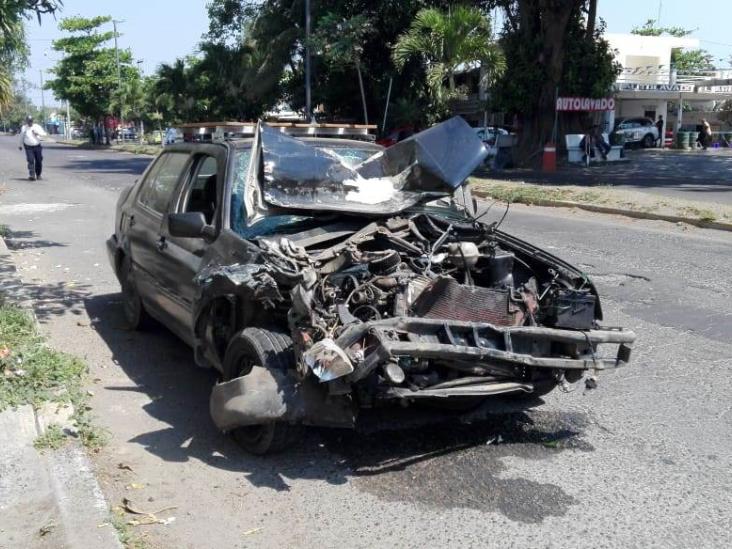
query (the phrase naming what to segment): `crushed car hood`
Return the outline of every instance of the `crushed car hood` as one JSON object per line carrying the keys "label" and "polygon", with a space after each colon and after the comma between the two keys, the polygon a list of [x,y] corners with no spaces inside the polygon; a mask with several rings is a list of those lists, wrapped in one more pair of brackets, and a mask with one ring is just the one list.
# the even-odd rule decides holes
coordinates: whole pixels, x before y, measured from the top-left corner
{"label": "crushed car hood", "polygon": [[281,210],[337,211],[358,214],[392,215],[424,201],[452,194],[484,160],[488,153],[480,139],[462,118],[455,117],[430,128],[374,155],[355,167],[351,166],[332,150],[325,147],[317,147],[302,140],[286,135],[277,129],[260,122],[253,146],[253,154],[248,175],[246,199],[247,220],[250,224],[265,216],[274,208]]}

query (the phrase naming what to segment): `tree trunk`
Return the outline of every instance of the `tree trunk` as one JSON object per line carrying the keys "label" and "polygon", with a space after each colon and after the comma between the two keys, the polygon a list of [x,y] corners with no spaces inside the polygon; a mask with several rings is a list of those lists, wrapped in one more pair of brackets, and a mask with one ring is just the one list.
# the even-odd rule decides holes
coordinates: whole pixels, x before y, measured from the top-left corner
{"label": "tree trunk", "polygon": [[562,77],[565,53],[565,32],[573,12],[583,4],[584,0],[518,0],[519,4],[520,30],[527,44],[533,43],[537,36],[542,40],[536,61],[537,68],[545,75],[542,84],[536,92],[533,105],[528,105],[523,117],[517,150],[517,163],[524,165],[535,165],[540,162],[542,148],[551,138],[554,123],[556,91]]}
{"label": "tree trunk", "polygon": [[366,99],[365,92],[362,75],[360,62],[357,58],[356,63],[356,67],[360,89],[365,124],[367,125],[369,124]]}

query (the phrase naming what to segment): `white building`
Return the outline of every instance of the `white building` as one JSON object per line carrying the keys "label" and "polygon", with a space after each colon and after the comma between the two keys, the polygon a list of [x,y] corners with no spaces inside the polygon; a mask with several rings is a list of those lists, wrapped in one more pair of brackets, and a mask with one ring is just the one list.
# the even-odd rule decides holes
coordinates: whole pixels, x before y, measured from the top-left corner
{"label": "white building", "polygon": [[690,49],[699,49],[699,40],[687,37],[679,38],[668,36],[653,37],[630,34],[615,34],[609,33],[605,35],[623,69],[615,84],[616,108],[615,117],[646,117],[655,120],[661,114],[668,127],[676,130],[683,125],[698,124],[703,114],[684,112],[684,103],[690,104],[696,113],[711,111],[716,103],[732,98],[732,71],[718,71],[700,76],[679,75],[671,64],[672,50],[677,48]]}

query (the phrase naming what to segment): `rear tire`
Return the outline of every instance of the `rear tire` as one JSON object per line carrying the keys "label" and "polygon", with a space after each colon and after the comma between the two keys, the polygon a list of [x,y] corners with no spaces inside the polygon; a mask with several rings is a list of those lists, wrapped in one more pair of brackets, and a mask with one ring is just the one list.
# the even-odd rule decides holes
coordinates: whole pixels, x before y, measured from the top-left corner
{"label": "rear tire", "polygon": [[131,265],[131,259],[125,254],[120,262],[119,277],[123,302],[123,310],[127,326],[131,330],[143,330],[152,326],[153,321],[145,309],[135,283]]}
{"label": "rear tire", "polygon": [[[254,365],[285,372],[294,365],[294,358],[291,339],[287,334],[258,328],[246,328],[233,336],[226,349],[223,366],[223,377],[225,382],[248,374]],[[299,427],[283,422],[270,423],[236,428],[231,433],[236,442],[247,452],[258,455],[274,453],[285,449],[296,440]]]}

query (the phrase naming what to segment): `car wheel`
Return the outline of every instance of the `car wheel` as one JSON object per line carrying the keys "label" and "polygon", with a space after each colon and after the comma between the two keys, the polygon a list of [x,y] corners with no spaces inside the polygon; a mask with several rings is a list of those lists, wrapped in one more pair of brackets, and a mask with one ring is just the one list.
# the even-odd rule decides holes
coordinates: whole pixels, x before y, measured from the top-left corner
{"label": "car wheel", "polygon": [[654,146],[656,141],[653,135],[651,134],[646,134],[643,139],[642,142],[642,146],[645,148],[650,148]]}
{"label": "car wheel", "polygon": [[135,283],[131,265],[131,261],[126,254],[122,259],[120,266],[119,278],[122,292],[123,308],[125,318],[128,328],[132,330],[140,330],[151,327],[152,320],[145,309]]}
{"label": "car wheel", "polygon": [[[235,335],[228,344],[224,357],[223,370],[224,382],[248,374],[255,365],[287,372],[294,363],[291,338],[284,333],[258,328],[246,328]],[[273,453],[283,450],[296,440],[299,428],[284,422],[274,422],[265,424],[240,427],[233,430],[231,434],[238,444],[249,453],[260,455]]]}

